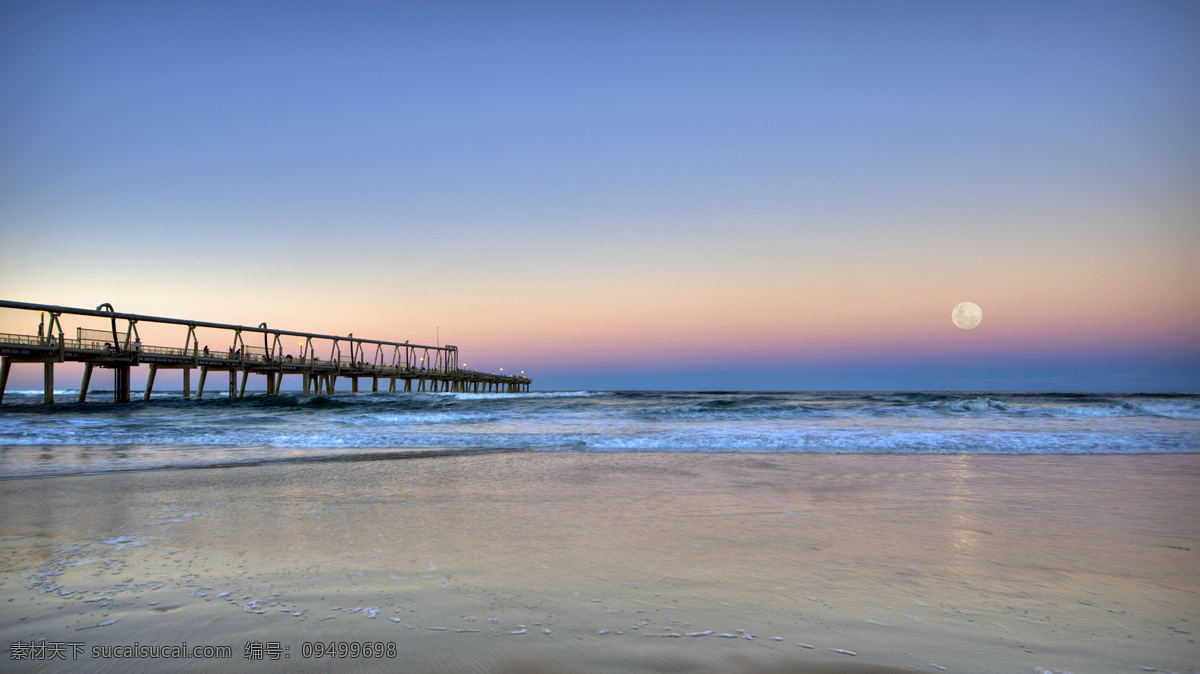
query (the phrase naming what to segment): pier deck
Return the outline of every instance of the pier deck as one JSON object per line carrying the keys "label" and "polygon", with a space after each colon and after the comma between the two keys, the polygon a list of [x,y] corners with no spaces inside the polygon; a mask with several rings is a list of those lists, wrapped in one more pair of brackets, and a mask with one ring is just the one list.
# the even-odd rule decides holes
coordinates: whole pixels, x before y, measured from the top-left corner
{"label": "pier deck", "polygon": [[[192,369],[200,369],[196,397],[202,397],[209,372],[228,372],[228,390],[231,397],[243,396],[249,374],[265,376],[267,395],[279,392],[284,374],[301,376],[304,393],[334,394],[337,378],[350,378],[352,392],[359,392],[359,379],[370,378],[370,392],[378,392],[381,379],[387,382],[387,391],[528,392],[531,381],[527,376],[469,370],[459,366],[458,347],[450,345],[425,345],[273,329],[264,323],[255,327],[119,313],[106,304],[92,310],[0,300],[0,308],[36,311],[49,318],[48,329],[39,328],[40,335],[0,333],[0,399],[1,403],[12,363],[42,363],[44,367],[44,402],[53,404],[54,363],[79,362],[85,365],[77,401],[85,402],[92,373],[95,367],[114,370],[114,399],[118,402],[130,401],[130,369],[146,364],[149,368],[143,399],[149,399],[158,369],[182,369],[184,398],[191,397],[190,376]],[[169,324],[188,328],[182,348],[141,344],[137,324]],[[77,327],[73,338],[65,335],[60,319],[64,315],[99,317],[111,322],[108,330]],[[230,332],[229,347],[221,349],[201,348],[196,335],[197,327]],[[300,355],[284,354],[281,338],[301,338]],[[263,346],[246,344],[244,337],[261,335]],[[329,352],[325,358],[317,353],[318,347]]]}

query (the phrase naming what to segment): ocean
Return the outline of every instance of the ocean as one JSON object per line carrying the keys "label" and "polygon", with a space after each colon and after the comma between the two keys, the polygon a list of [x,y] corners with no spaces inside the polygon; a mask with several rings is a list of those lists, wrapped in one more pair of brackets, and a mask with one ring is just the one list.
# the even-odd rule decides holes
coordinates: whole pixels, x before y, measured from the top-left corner
{"label": "ocean", "polygon": [[[157,392],[149,401],[76,403],[70,390],[43,406],[41,392],[8,392],[0,409],[0,606],[0,644],[74,643],[87,650],[63,669],[101,672],[112,665],[92,649],[131,645],[220,647],[234,669],[303,671],[333,668],[313,648],[381,644],[396,654],[354,664],[365,671],[819,672],[845,661],[880,666],[876,671],[1025,672],[1199,671],[1194,626],[1200,611],[1200,501],[1200,394],[952,392],[536,392],[525,394],[399,393],[182,398],[181,392]],[[254,644],[273,643],[292,659],[254,661]],[[8,658],[6,669],[43,672],[45,662]],[[173,661],[179,671],[208,671],[219,663]]]}
{"label": "ocean", "polygon": [[8,391],[0,408],[0,478],[253,465],[268,463],[380,459],[503,451],[568,452],[734,452],[1057,455],[1080,454],[1164,454],[1200,452],[1200,394],[988,392],[612,392],[586,391],[515,394],[422,393],[350,393],[327,397],[285,392],[274,396],[253,392],[240,399],[211,394],[200,400],[182,398],[181,392],[159,391],[150,400],[119,404],[102,402],[105,392],[91,392],[92,402],[75,404],[73,391],[58,392],[55,406],[41,405],[41,391]]}

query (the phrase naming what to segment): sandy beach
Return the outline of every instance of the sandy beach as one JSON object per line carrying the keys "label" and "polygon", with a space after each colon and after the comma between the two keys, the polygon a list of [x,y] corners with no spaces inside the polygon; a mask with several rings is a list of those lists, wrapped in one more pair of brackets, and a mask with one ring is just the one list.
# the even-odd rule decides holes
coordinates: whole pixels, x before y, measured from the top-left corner
{"label": "sandy beach", "polygon": [[[1033,672],[1038,668],[1073,672],[1192,671],[1200,667],[1195,633],[1199,620],[1200,456],[914,456],[872,455],[510,452],[453,457],[278,464],[233,468],[148,471],[0,481],[0,631],[8,671],[225,670],[341,670],[352,653],[356,669],[423,672],[576,671],[580,672],[875,671]],[[121,647],[178,646],[228,648],[228,659],[116,659]],[[50,648],[57,660],[14,659],[21,644]]]}

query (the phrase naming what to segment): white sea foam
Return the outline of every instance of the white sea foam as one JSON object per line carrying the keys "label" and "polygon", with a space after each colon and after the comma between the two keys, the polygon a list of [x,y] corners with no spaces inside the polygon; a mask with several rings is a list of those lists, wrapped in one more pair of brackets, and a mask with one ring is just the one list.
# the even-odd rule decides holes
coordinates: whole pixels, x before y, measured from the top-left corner
{"label": "white sea foam", "polygon": [[444,396],[464,400],[492,400],[496,399],[511,400],[551,398],[586,398],[613,395],[609,392],[591,391],[558,391],[554,392],[534,392],[514,393],[492,392],[482,393],[460,392],[433,392],[429,395]]}
{"label": "white sea foam", "polygon": [[390,424],[395,425],[455,424],[479,423],[499,419],[497,415],[478,413],[426,413],[415,412],[411,413],[393,413],[358,416],[345,421],[348,423],[366,425]]}

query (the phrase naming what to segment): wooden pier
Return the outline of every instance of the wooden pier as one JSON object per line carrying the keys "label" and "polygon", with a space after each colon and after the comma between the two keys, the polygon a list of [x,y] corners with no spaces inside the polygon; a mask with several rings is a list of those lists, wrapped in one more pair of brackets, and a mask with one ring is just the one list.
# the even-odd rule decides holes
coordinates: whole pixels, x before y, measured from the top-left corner
{"label": "wooden pier", "polygon": [[[53,404],[55,363],[78,362],[85,364],[77,400],[84,403],[94,368],[111,369],[114,377],[114,401],[127,403],[131,398],[131,369],[145,364],[149,367],[143,399],[150,397],[158,370],[182,369],[182,396],[191,398],[191,370],[199,369],[196,398],[202,397],[209,372],[228,372],[228,396],[243,397],[249,375],[265,375],[267,395],[279,393],[284,374],[300,376],[304,394],[333,395],[339,378],[350,379],[350,392],[360,391],[360,379],[370,379],[370,392],[377,392],[383,379],[389,391],[501,392],[510,393],[529,392],[529,377],[474,371],[460,366],[457,346],[415,344],[274,329],[264,323],[254,327],[120,313],[105,303],[93,310],[0,300],[0,308],[42,313],[38,335],[0,333],[0,397],[2,401],[12,363],[43,363],[44,372],[44,402]],[[138,324],[163,324],[181,327],[182,347],[143,345],[138,332]],[[76,327],[74,337],[65,333],[60,319],[64,314],[106,319],[108,329]],[[199,327],[229,332],[229,346],[215,349],[200,346],[196,331]],[[284,353],[282,338],[300,338],[299,355]]]}

